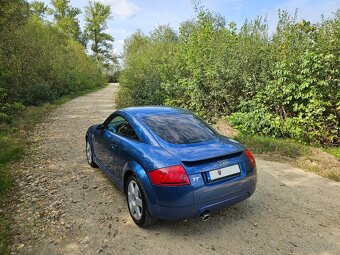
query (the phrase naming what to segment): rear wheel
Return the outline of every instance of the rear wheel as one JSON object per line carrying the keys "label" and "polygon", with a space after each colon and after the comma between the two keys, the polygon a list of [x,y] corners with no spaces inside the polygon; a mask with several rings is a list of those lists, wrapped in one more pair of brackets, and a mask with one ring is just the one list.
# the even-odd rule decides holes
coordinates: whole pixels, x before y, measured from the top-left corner
{"label": "rear wheel", "polygon": [[127,202],[130,214],[132,218],[137,225],[141,227],[145,227],[150,224],[154,221],[148,210],[147,203],[145,197],[145,195],[135,175],[131,175],[128,180],[126,184],[126,194]]}
{"label": "rear wheel", "polygon": [[86,153],[88,164],[92,167],[97,167],[96,163],[93,160],[93,153],[91,145],[88,138],[87,140],[86,138]]}

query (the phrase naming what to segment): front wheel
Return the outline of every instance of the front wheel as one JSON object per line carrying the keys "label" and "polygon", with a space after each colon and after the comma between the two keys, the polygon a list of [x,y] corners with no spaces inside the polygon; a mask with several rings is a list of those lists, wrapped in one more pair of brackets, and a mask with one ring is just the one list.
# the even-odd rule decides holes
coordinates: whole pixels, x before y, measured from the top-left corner
{"label": "front wheel", "polygon": [[147,202],[145,198],[145,195],[137,179],[134,175],[131,175],[128,180],[126,185],[126,194],[127,202],[130,214],[133,220],[137,225],[141,227],[145,227],[150,224],[154,221],[152,217],[149,212],[147,205]]}
{"label": "front wheel", "polygon": [[87,160],[88,164],[92,167],[97,167],[96,163],[93,160],[93,153],[91,145],[89,141],[89,139],[87,139],[86,142],[86,152]]}

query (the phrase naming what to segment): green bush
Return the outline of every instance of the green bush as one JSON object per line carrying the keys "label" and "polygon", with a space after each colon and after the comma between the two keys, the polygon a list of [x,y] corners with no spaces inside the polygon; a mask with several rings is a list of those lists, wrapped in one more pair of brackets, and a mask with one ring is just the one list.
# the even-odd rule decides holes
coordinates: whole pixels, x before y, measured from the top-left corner
{"label": "green bush", "polygon": [[65,95],[100,86],[104,84],[105,80],[101,70],[101,66],[93,59],[86,54],[84,46],[63,32],[54,25],[35,16],[30,16],[26,19],[23,15],[21,23],[15,24],[10,19],[6,24],[1,27],[0,40],[0,121],[7,121],[15,114],[16,110],[21,110],[24,106],[37,105],[55,100]]}
{"label": "green bush", "polygon": [[338,146],[340,142],[339,134],[340,84],[340,10],[336,11],[331,19],[322,18],[319,23],[313,24],[305,20],[297,21],[297,16],[291,16],[287,11],[279,11],[279,19],[276,31],[269,36],[267,21],[259,17],[252,21],[247,21],[238,29],[233,22],[227,24],[224,18],[201,8],[198,12],[196,18],[182,23],[177,33],[167,26],[160,26],[148,35],[137,32],[126,41],[124,47],[124,68],[121,75],[118,106],[167,104],[188,108],[211,121],[227,116],[229,121],[238,129],[247,134],[255,134],[286,138],[292,138],[301,142],[331,146]]}
{"label": "green bush", "polygon": [[21,103],[15,102],[9,103],[8,93],[6,89],[2,88],[0,88],[0,123],[3,122],[9,122],[12,116],[13,116],[18,112],[24,110],[24,105]]}
{"label": "green bush", "polygon": [[173,48],[176,43],[177,36],[173,30],[167,26],[161,26],[148,37],[138,31],[129,38],[125,43],[124,51],[125,57],[125,68],[120,77],[120,84],[122,88],[118,94],[117,102],[119,107],[128,106],[131,104],[136,105],[155,105],[162,104],[164,100],[164,90],[160,85],[162,81],[162,76],[167,75],[163,65],[167,63],[173,51]]}

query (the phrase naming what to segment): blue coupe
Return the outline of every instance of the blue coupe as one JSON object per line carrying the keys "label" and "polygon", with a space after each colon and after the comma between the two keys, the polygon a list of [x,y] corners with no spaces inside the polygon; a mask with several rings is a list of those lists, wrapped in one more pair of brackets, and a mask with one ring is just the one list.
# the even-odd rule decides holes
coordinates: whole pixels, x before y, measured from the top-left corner
{"label": "blue coupe", "polygon": [[187,219],[200,216],[205,220],[209,219],[210,212],[247,199],[254,193],[257,181],[256,166],[255,160],[250,151],[236,141],[219,134],[205,122],[188,110],[170,107],[134,107],[118,110],[113,113],[101,124],[91,126],[88,130],[86,136],[86,152],[88,163],[94,167],[100,167],[119,188],[126,193],[127,204],[132,218],[137,225],[144,226],[149,224],[155,219],[165,219],[174,220]]}

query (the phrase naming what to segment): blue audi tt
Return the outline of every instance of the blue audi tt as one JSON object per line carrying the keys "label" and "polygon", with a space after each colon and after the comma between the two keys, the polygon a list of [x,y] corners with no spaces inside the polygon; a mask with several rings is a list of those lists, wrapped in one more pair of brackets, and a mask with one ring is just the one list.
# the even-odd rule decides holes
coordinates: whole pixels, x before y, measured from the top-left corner
{"label": "blue audi tt", "polygon": [[88,163],[94,167],[100,167],[119,188],[125,192],[129,211],[132,218],[138,226],[146,226],[156,219],[180,220],[200,216],[205,220],[209,219],[210,212],[247,199],[254,193],[257,181],[256,166],[255,160],[251,152],[238,142],[221,135],[200,118],[187,110],[170,107],[132,107],[115,111],[101,124],[91,126],[88,130],[86,136],[86,152]]}

